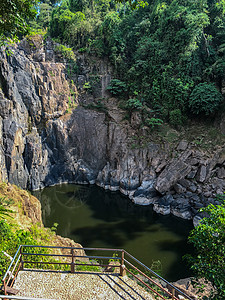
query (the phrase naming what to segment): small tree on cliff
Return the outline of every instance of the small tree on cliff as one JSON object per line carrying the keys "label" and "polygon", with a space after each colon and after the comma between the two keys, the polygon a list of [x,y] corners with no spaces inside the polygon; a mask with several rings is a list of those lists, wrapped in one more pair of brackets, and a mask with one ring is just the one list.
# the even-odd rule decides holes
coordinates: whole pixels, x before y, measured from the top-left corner
{"label": "small tree on cliff", "polygon": [[197,251],[196,256],[189,256],[188,259],[191,264],[191,268],[196,272],[198,278],[204,278],[208,281],[211,282],[216,291],[212,296],[213,299],[218,300],[225,300],[225,197],[220,195],[221,205],[215,205],[211,204],[205,208],[201,210],[207,213],[210,216],[202,219],[200,223],[191,233],[189,237],[189,241],[194,244]]}

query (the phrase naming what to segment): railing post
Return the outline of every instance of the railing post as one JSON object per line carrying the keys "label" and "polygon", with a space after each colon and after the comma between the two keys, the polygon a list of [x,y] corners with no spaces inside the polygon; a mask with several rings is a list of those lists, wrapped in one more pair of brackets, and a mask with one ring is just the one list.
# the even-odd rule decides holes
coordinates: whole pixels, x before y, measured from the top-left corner
{"label": "railing post", "polygon": [[120,271],[120,276],[122,276],[122,277],[126,275],[126,271],[124,261],[124,251],[122,250],[121,260]]}
{"label": "railing post", "polygon": [[175,290],[172,286],[172,300],[176,299],[175,298]]}
{"label": "railing post", "polygon": [[5,279],[3,282],[4,288],[4,295],[7,295],[6,283]]}
{"label": "railing post", "polygon": [[24,268],[24,264],[22,256],[22,247],[21,245],[20,252],[20,270],[23,270]]}
{"label": "railing post", "polygon": [[72,257],[71,268],[71,273],[75,273],[75,269],[74,256],[74,250],[72,247],[71,252]]}

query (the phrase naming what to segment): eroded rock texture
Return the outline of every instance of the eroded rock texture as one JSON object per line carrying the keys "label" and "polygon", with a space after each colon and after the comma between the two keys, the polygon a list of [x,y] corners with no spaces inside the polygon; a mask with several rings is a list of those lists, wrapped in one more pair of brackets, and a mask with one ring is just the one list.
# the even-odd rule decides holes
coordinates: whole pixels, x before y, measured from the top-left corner
{"label": "eroded rock texture", "polygon": [[[139,118],[138,114],[134,114],[131,118],[131,124],[124,120],[124,113],[118,107],[115,99],[104,100],[107,112],[86,109],[95,98],[107,95],[106,87],[111,77],[111,67],[105,62],[86,60],[84,56],[78,58],[79,71],[73,75],[72,80],[68,78],[68,65],[59,57],[55,55],[52,42],[48,41],[44,44],[40,36],[30,45],[28,41],[24,40],[13,50],[14,54],[7,56],[4,50],[1,51],[0,78],[0,179],[14,183],[20,187],[34,190],[49,185],[65,182],[72,182],[97,184],[105,189],[118,190],[127,195],[137,204],[147,205],[153,203],[155,211],[165,214],[172,213],[183,218],[190,219],[199,214],[197,210],[208,203],[215,202],[214,197],[217,193],[223,193],[225,185],[225,147],[219,147],[211,154],[199,151],[186,141],[181,141],[177,145],[161,144],[154,142],[149,142],[145,146],[134,149],[130,146],[132,137],[138,134],[137,125]],[[85,92],[84,83],[96,80],[92,94]]]}

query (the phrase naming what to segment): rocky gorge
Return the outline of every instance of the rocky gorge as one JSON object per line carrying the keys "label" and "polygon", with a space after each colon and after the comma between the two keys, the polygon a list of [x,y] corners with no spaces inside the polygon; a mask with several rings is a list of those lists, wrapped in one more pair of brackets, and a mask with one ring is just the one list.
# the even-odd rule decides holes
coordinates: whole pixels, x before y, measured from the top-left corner
{"label": "rocky gorge", "polygon": [[24,189],[36,190],[52,185],[67,182],[86,184],[96,184],[104,188],[114,191],[119,190],[137,204],[142,205],[152,204],[155,211],[162,214],[172,214],[185,219],[194,219],[194,225],[204,215],[198,210],[210,203],[219,203],[216,199],[216,195],[225,192],[225,144],[221,139],[221,143],[216,145],[211,143],[209,148],[202,147],[204,136],[199,139],[187,138],[186,134],[182,135],[170,128],[164,136],[175,135],[175,139],[158,138],[152,129],[140,126],[141,118],[138,112],[133,112],[129,121],[125,116],[125,111],[118,106],[118,100],[110,97],[106,89],[113,75],[113,70],[108,62],[81,54],[77,54],[75,66],[66,62],[65,58],[55,51],[55,44],[49,39],[45,40],[40,36],[34,36],[29,39],[25,39],[11,49],[12,53],[8,55],[4,48],[0,51],[0,180],[16,184]]}

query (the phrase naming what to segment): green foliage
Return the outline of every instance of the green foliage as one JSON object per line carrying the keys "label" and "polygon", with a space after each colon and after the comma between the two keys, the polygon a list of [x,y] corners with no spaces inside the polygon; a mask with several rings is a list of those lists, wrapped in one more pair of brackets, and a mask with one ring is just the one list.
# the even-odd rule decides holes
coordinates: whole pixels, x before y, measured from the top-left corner
{"label": "green foliage", "polygon": [[56,232],[57,228],[59,224],[55,222],[51,228],[52,233],[53,232]]}
{"label": "green foliage", "polygon": [[72,61],[69,62],[71,63],[67,64],[67,74],[69,78],[73,78],[72,77],[73,74],[77,74],[79,71],[78,65],[77,65],[75,61],[70,62]]}
{"label": "green foliage", "polygon": [[205,208],[200,210],[207,213],[208,217],[202,219],[200,223],[191,233],[189,237],[189,242],[193,243],[196,249],[196,256],[192,257],[188,257],[192,270],[194,270],[199,278],[204,278],[213,284],[216,290],[216,294],[212,296],[214,300],[221,300],[225,299],[225,280],[224,282],[225,274],[225,206],[225,199],[223,194],[223,197],[220,197],[221,205],[215,205],[211,204]]}
{"label": "green foliage", "polygon": [[[148,2],[142,0],[138,0],[132,1],[133,0],[128,0],[128,2],[131,8],[133,9],[137,9],[141,7],[144,7],[148,5]],[[122,0],[115,0],[120,3],[124,3],[124,1]]]}
{"label": "green foliage", "polygon": [[82,53],[87,52],[87,48],[85,47],[78,49],[79,53]]}
{"label": "green foliage", "polygon": [[[102,270],[103,269],[99,266],[87,266],[86,267],[85,262],[77,261],[76,259],[76,263],[78,263],[82,265],[77,265],[76,267],[76,271],[87,271],[92,272],[90,271],[95,272],[101,272]],[[90,263],[97,264],[97,261],[95,260],[90,260]]]}
{"label": "green foliage", "polygon": [[55,77],[55,75],[52,70],[48,70],[50,71],[48,72],[51,77]]}
{"label": "green foliage", "polygon": [[125,107],[129,110],[139,110],[143,109],[143,104],[139,99],[133,98],[135,99],[128,99]]}
{"label": "green foliage", "polygon": [[180,109],[176,109],[169,112],[169,121],[172,126],[177,127],[181,126],[183,123],[183,118],[182,113]]}
{"label": "green foliage", "polygon": [[17,36],[15,35],[23,34],[27,33],[29,28],[27,24],[27,19],[35,17],[36,13],[34,6],[36,2],[35,0],[1,0],[0,11],[0,46],[6,41],[10,41],[10,38]]}
{"label": "green foliage", "polygon": [[85,82],[85,84],[83,86],[84,89],[88,91],[91,91],[92,87],[90,83],[91,82]]}
{"label": "green foliage", "polygon": [[9,264],[9,259],[4,255],[2,251],[4,251],[13,257],[17,249],[20,244],[36,244],[36,243],[35,239],[31,236],[31,233],[23,230],[15,230],[15,227],[11,225],[4,220],[0,220],[0,262],[1,266],[0,271],[0,278],[4,274]]}
{"label": "green foliage", "polygon": [[[0,278],[1,278],[10,264],[10,260],[7,254],[13,257],[20,245],[51,245],[55,238],[55,231],[57,224],[55,223],[51,229],[42,227],[41,224],[37,223],[32,225],[31,221],[21,214],[25,214],[23,208],[22,210],[24,198],[31,197],[28,192],[22,190],[17,187],[4,182],[0,182]],[[26,256],[27,260],[50,262],[44,265],[40,264],[37,267],[49,269],[63,269],[58,265],[53,265],[50,263],[58,261],[48,256],[46,257],[38,256]],[[33,248],[25,247],[22,252],[38,253],[50,253],[55,250],[45,249]],[[12,204],[16,211],[19,211],[19,215],[15,215],[16,212],[11,213],[10,207]],[[29,229],[22,229],[20,224],[21,220],[26,223],[22,225],[29,226]],[[25,267],[34,268],[34,264],[25,264]],[[12,218],[9,217],[9,212]]]}
{"label": "green foliage", "polygon": [[156,127],[161,126],[163,124],[163,120],[160,120],[162,119],[151,117],[153,118],[148,119],[145,121],[146,125],[151,127],[152,129]]}
{"label": "green foliage", "polygon": [[201,83],[196,86],[193,90],[190,96],[190,99],[189,106],[191,110],[194,114],[198,114],[202,113],[206,115],[209,115],[215,112],[218,108],[222,100],[222,96],[220,92],[216,89],[215,85],[211,84],[209,84],[205,82],[206,83]]}
{"label": "green foliage", "polygon": [[75,62],[76,60],[75,55],[72,49],[72,48],[67,47],[61,44],[57,45],[56,44],[54,51],[55,49],[56,53],[60,54],[67,60],[71,62]]}
{"label": "green foliage", "polygon": [[[128,100],[126,110],[139,109],[137,100],[144,104],[149,110],[144,109],[146,118],[164,119],[176,127],[181,126],[189,110],[195,115],[202,114],[209,116],[216,111],[221,100],[221,96],[213,86],[217,86],[221,90],[225,69],[225,2],[216,0],[186,1],[181,0],[147,1],[138,0],[125,2],[121,0],[114,2],[107,0],[62,0],[58,6],[55,1],[44,1],[37,3],[38,13],[34,26],[35,30],[48,27],[48,34],[59,41],[58,53],[68,60],[75,62],[75,57],[72,50],[97,56],[101,58],[107,58],[114,67],[114,76],[118,79],[113,79],[108,88],[112,95],[124,98],[124,102],[128,99],[134,99],[134,102]],[[18,31],[26,32],[25,19],[33,14],[32,9],[33,0],[27,0],[22,8],[23,0],[4,0],[0,10],[0,20],[4,20],[7,14],[7,22],[0,22],[0,36],[9,37]],[[157,109],[164,113],[154,115],[147,113]],[[15,13],[15,10],[19,15],[18,20]],[[15,19],[15,24],[10,21]],[[133,94],[138,90],[138,95]],[[202,92],[206,87],[206,93]]]}
{"label": "green foliage", "polygon": [[[0,220],[0,267],[1,265],[0,272],[0,279],[4,275],[10,263],[10,261],[8,257],[4,255],[4,251],[5,252],[13,257],[15,255],[16,251],[20,245],[36,245],[40,244],[49,244],[51,239],[53,236],[57,225],[55,223],[52,229],[47,230],[40,227],[40,225],[36,224],[31,227],[29,231],[20,229],[15,225],[10,224],[4,220]],[[40,265],[40,268],[45,269],[53,268],[58,269],[58,268],[63,269],[59,266],[55,265],[52,266],[51,262],[57,262],[50,257],[36,256],[29,256],[29,255],[25,257],[27,260],[38,261],[45,261],[50,263],[48,264]],[[25,253],[37,253],[46,254],[50,253],[50,249],[42,248],[44,249],[26,247],[24,250]],[[34,264],[26,264],[26,268],[27,267],[33,268]]]}
{"label": "green foliage", "polygon": [[26,39],[27,37],[31,37],[34,36],[32,37],[39,35],[37,36],[42,36],[44,39],[46,36],[46,30],[37,28],[31,28],[28,35],[27,34]]}
{"label": "green foliage", "polygon": [[[216,82],[220,89],[225,67],[225,11],[223,1],[211,1],[203,0],[199,3],[191,0],[184,1],[182,0],[148,1],[148,5],[141,1],[133,1],[128,4],[118,2],[117,6],[108,0],[94,0],[90,2],[83,0],[69,0],[69,2],[63,1],[60,6],[54,7],[50,24],[50,36],[59,38],[61,42],[69,44],[76,50],[101,57],[107,57],[113,65],[115,74],[117,78],[112,80],[108,88],[112,95],[124,98],[124,102],[128,99],[139,99],[151,110],[159,110],[164,113],[156,116],[146,113],[146,117],[151,117],[169,120],[173,126],[181,126],[183,121],[187,116],[188,109],[197,114],[202,112],[208,115],[215,110],[218,98],[211,89],[210,95],[217,98],[212,104],[208,101],[202,101],[194,94],[200,82]],[[139,109],[137,101],[128,101],[126,110]],[[139,9],[135,10],[130,9],[138,5]],[[202,106],[198,105],[198,101],[202,102]],[[138,90],[138,96],[133,94]]]}
{"label": "green foliage", "polygon": [[108,85],[107,89],[109,90],[112,95],[117,95],[117,96],[127,92],[127,87],[125,83],[117,79],[112,79],[110,83],[110,85]]}
{"label": "green foliage", "polygon": [[83,11],[88,5],[88,1],[86,0],[71,0],[69,1],[70,9],[72,12]]}
{"label": "green foliage", "polygon": [[41,2],[39,6],[39,13],[37,19],[37,24],[42,28],[47,28],[49,26],[51,19],[51,15],[53,8],[49,3],[45,2]]}
{"label": "green foliage", "polygon": [[[94,2],[78,1],[74,1],[62,1],[61,5],[54,8],[52,14],[49,31],[51,36],[55,38],[60,39],[61,42],[70,44],[77,49],[89,49],[89,45],[91,44],[92,40],[95,35],[96,28],[101,22],[101,13],[96,13],[95,8]],[[98,1],[100,6],[101,1]],[[88,16],[88,19],[85,17]],[[107,1],[103,2],[106,3]]]}
{"label": "green foliage", "polygon": [[[112,256],[113,258],[112,259],[109,259],[108,263],[117,263],[119,260],[117,259],[118,258],[118,254],[117,253],[113,253],[113,255]],[[115,258],[115,259],[114,259]]]}
{"label": "green foliage", "polygon": [[[75,96],[73,95],[70,97],[68,97],[68,110],[67,108],[66,113],[72,113],[72,109],[74,109],[77,105],[76,106]],[[72,96],[72,101],[71,99]],[[53,223],[56,224],[58,223]]]}

